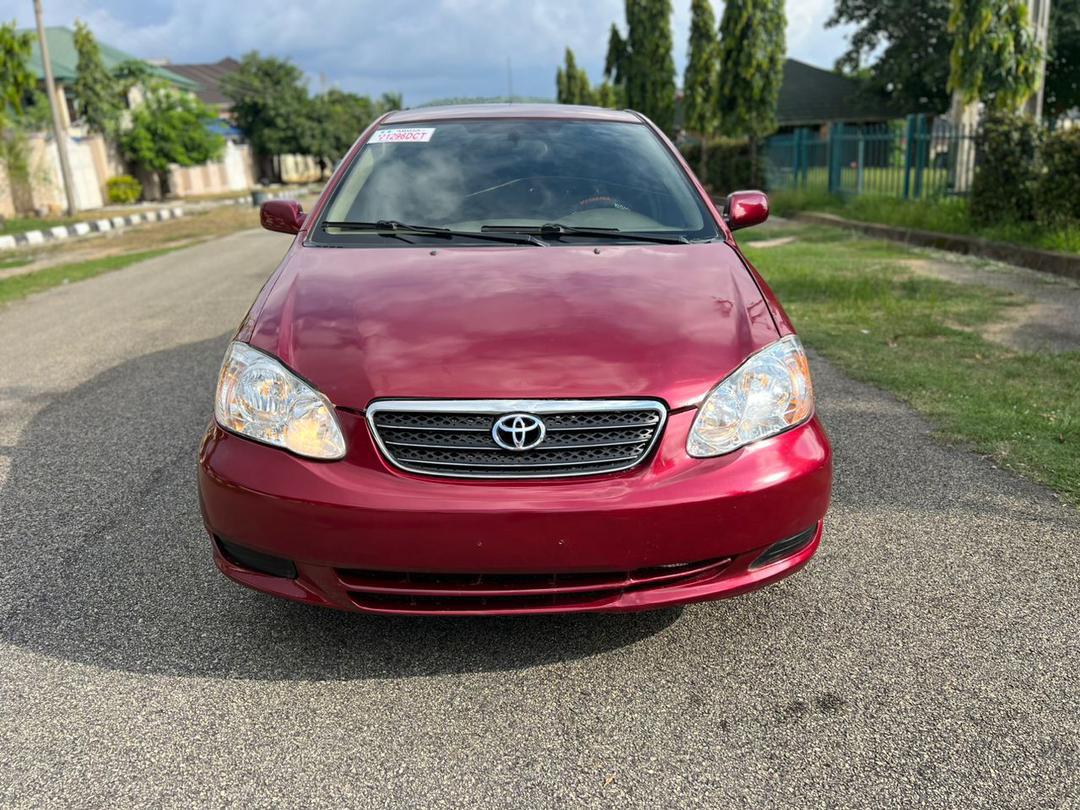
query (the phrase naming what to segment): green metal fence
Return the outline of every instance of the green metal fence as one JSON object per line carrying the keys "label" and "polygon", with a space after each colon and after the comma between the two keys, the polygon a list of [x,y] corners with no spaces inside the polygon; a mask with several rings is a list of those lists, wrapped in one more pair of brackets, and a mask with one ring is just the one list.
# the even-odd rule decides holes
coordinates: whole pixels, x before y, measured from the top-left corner
{"label": "green metal fence", "polygon": [[766,141],[766,179],[770,189],[800,189],[821,190],[844,195],[876,195],[915,199],[968,193],[974,165],[974,131],[954,127],[945,119],[912,114],[905,119],[870,125],[830,124],[825,133],[816,129],[798,129],[790,133],[773,136]]}

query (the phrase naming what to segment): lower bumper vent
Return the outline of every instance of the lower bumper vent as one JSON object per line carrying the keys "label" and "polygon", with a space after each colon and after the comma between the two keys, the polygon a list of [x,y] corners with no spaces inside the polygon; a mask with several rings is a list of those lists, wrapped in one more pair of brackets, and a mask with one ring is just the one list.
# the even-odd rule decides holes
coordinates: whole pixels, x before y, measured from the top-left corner
{"label": "lower bumper vent", "polygon": [[582,609],[596,609],[630,591],[686,584],[717,576],[731,560],[723,558],[699,562],[621,572],[529,574],[462,574],[412,573],[339,569],[337,573],[340,584],[358,606],[386,611],[459,613],[524,610],[572,606]]}

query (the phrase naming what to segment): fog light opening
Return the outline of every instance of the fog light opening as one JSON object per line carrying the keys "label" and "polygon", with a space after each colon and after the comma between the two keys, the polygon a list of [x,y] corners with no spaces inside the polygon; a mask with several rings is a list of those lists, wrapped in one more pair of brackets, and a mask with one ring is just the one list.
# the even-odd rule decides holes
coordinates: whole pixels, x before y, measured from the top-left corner
{"label": "fog light opening", "polygon": [[297,571],[294,563],[290,560],[254,550],[228,542],[219,537],[215,537],[220,553],[232,564],[260,573],[284,578],[297,579]]}
{"label": "fog light opening", "polygon": [[776,542],[765,549],[753,562],[749,567],[755,569],[781,560],[797,553],[809,545],[815,536],[817,526],[815,525],[792,537]]}

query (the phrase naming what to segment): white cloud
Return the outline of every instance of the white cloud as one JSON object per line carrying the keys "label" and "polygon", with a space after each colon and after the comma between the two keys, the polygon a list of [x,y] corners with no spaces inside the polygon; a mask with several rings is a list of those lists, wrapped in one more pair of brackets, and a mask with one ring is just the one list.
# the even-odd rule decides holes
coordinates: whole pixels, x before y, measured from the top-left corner
{"label": "white cloud", "polygon": [[[519,95],[553,96],[555,70],[569,45],[595,82],[599,80],[611,21],[623,22],[623,0],[308,0],[298,3],[268,4],[262,0],[75,0],[46,0],[46,23],[71,26],[76,16],[88,22],[100,39],[139,56],[167,58],[175,62],[214,61],[226,55],[239,56],[250,49],[290,58],[312,77],[324,76],[331,84],[369,94],[392,90],[404,92],[407,102],[421,102],[435,97],[498,95],[507,89],[507,59],[512,61],[514,90]],[[788,0],[788,55],[823,66],[829,66],[843,48],[843,32],[823,29],[834,0]],[[675,0],[673,23],[677,68],[681,76],[689,25],[689,0]],[[32,25],[28,2],[18,10],[20,25]]]}

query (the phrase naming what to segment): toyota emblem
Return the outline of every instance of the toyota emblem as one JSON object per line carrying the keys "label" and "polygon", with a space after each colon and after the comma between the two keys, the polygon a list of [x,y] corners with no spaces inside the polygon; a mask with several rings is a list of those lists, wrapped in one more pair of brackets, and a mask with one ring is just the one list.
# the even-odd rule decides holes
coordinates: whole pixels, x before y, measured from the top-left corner
{"label": "toyota emblem", "polygon": [[546,434],[546,427],[543,421],[534,415],[521,413],[505,415],[497,419],[492,429],[492,438],[499,447],[513,451],[525,451],[533,449],[542,443]]}

